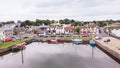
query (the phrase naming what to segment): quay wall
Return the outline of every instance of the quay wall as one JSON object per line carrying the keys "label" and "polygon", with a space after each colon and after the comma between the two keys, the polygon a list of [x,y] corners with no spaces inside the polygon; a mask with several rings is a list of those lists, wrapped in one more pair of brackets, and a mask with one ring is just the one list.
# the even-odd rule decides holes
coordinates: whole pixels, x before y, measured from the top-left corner
{"label": "quay wall", "polygon": [[96,46],[109,56],[113,59],[120,64],[120,53],[115,51],[115,50],[109,48],[103,44],[96,40],[93,40],[96,42]]}
{"label": "quay wall", "polygon": [[5,48],[0,49],[0,56],[4,55],[8,53],[10,53],[12,48],[16,48],[21,46],[23,45],[17,46],[20,44],[25,44],[26,45],[32,43],[32,39],[28,40],[27,40],[23,42],[13,45],[10,46]]}

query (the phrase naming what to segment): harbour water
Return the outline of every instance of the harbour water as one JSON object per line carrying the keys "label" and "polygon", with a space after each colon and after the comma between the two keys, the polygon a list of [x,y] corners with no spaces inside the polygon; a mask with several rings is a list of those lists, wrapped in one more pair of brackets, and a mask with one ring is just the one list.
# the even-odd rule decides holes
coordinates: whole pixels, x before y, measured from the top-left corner
{"label": "harbour water", "polygon": [[33,43],[32,43],[27,46],[25,50],[15,53],[11,53],[3,56],[0,56],[0,68],[120,68],[120,64],[119,64],[99,49],[96,46],[94,49],[94,54],[92,57],[92,50],[91,46],[83,44],[77,45],[73,45],[72,43],[56,44],[52,44],[37,42]]}

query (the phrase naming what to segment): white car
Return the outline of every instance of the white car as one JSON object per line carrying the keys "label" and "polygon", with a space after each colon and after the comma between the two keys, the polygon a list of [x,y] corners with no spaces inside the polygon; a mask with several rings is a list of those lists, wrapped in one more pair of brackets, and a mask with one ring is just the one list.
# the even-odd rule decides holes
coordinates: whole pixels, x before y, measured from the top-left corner
{"label": "white car", "polygon": [[101,36],[96,36],[95,39],[98,40],[102,38]]}
{"label": "white car", "polygon": [[40,33],[37,35],[41,36],[45,36],[47,34],[45,33]]}

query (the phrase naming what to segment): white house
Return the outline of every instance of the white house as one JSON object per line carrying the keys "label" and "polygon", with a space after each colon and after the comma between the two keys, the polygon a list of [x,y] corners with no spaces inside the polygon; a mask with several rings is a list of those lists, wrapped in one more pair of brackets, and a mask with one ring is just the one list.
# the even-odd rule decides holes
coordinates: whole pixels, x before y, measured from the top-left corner
{"label": "white house", "polygon": [[4,35],[3,31],[0,31],[0,40],[4,40],[5,39],[5,35]]}
{"label": "white house", "polygon": [[49,26],[41,25],[43,26],[39,26],[37,29],[37,34],[40,35],[46,35],[47,30],[48,32]]}
{"label": "white house", "polygon": [[60,26],[55,28],[56,32],[56,34],[62,34],[66,31],[65,30],[63,26]]}
{"label": "white house", "polygon": [[68,26],[64,27],[65,32],[64,30],[65,34],[74,34],[75,27],[73,26]]}
{"label": "white house", "polygon": [[17,25],[13,24],[7,24],[5,25],[0,28],[0,40],[4,40],[9,37],[13,37],[13,33],[14,27]]}
{"label": "white house", "polygon": [[65,30],[64,31],[64,26],[63,25],[58,23],[53,23],[55,24],[51,24],[49,27],[49,33],[52,34],[63,34]]}

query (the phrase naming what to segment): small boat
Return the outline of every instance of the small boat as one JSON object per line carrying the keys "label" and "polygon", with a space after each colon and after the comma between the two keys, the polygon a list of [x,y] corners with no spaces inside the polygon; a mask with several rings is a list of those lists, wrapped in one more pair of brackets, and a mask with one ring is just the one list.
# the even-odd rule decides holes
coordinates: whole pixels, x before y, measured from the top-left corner
{"label": "small boat", "polygon": [[83,42],[83,40],[81,39],[72,39],[72,42],[75,44],[79,44]]}
{"label": "small boat", "polygon": [[59,43],[60,41],[60,39],[58,38],[54,39],[48,39],[47,42],[50,43]]}
{"label": "small boat", "polygon": [[26,43],[24,42],[19,44],[14,45],[11,49],[12,52],[17,52],[21,50],[24,50],[26,47]]}

